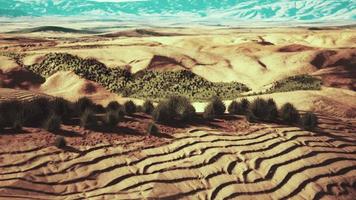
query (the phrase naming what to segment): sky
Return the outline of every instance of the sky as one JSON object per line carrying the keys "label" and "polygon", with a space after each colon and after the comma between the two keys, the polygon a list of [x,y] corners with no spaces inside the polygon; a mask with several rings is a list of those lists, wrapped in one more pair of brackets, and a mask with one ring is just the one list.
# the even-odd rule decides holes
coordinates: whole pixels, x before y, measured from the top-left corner
{"label": "sky", "polygon": [[98,19],[137,20],[151,22],[189,23],[193,22],[211,24],[232,24],[236,22],[268,21],[289,23],[298,22],[316,22],[331,23],[341,21],[348,23],[354,23],[356,20],[356,0],[0,0],[0,17],[19,19],[49,17],[73,17],[87,19]]}

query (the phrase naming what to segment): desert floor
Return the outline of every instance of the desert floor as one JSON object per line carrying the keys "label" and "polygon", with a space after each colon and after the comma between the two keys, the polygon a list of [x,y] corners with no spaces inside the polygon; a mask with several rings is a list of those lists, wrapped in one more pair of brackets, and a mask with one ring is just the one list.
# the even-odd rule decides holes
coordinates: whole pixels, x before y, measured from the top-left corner
{"label": "desert floor", "polygon": [[[26,101],[37,96],[60,96],[72,101],[86,95],[96,102],[105,105],[112,100],[123,102],[129,99],[109,92],[98,84],[84,79],[71,72],[59,72],[43,81],[36,75],[20,66],[40,62],[48,52],[65,52],[85,58],[95,58],[110,67],[124,66],[134,72],[144,69],[159,70],[190,70],[210,81],[217,82],[238,81],[247,85],[255,92],[263,91],[275,81],[294,75],[308,74],[320,77],[323,81],[323,89],[316,91],[296,91],[250,96],[250,101],[258,96],[265,98],[273,97],[278,106],[290,101],[301,111],[314,111],[319,115],[320,123],[316,131],[308,132],[297,127],[269,123],[250,123],[242,116],[223,116],[213,121],[173,126],[160,126],[162,137],[149,136],[145,132],[145,126],[152,120],[149,116],[139,113],[131,117],[126,117],[115,130],[85,130],[78,126],[63,125],[59,133],[50,133],[41,129],[25,127],[21,133],[7,130],[0,133],[0,199],[180,199],[354,199],[356,191],[356,32],[353,28],[312,30],[304,28],[239,29],[188,28],[159,28],[124,30],[99,34],[83,34],[48,32],[19,33],[13,34],[6,33],[0,34],[0,77],[7,88],[0,88],[0,101],[14,98]],[[58,149],[52,145],[56,135],[63,135],[70,145],[65,149]],[[206,102],[192,102],[198,112],[202,112]],[[14,57],[11,53],[21,54],[21,59]],[[141,104],[143,100],[133,99],[136,103]],[[88,92],[88,86],[96,88]]]}

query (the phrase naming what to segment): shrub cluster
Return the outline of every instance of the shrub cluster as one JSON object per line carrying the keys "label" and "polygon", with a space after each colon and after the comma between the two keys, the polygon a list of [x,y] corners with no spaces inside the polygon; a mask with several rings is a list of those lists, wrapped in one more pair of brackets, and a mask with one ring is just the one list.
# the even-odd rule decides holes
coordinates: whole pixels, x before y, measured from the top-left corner
{"label": "shrub cluster", "polygon": [[104,116],[104,122],[109,128],[113,128],[116,127],[120,120],[124,117],[125,113],[124,111],[124,107],[121,105],[116,101],[112,101],[107,105],[106,110],[106,112]]}
{"label": "shrub cluster", "polygon": [[248,111],[250,103],[246,98],[245,98],[240,101],[241,102],[233,101],[231,102],[228,108],[228,112],[231,114],[238,115],[246,115]]}
{"label": "shrub cluster", "polygon": [[194,100],[208,100],[212,95],[219,94],[223,94],[222,98],[227,99],[236,98],[242,92],[249,91],[249,88],[243,84],[237,82],[223,83],[213,83],[189,71],[184,70],[173,72],[141,71],[133,75],[128,70],[119,68],[108,68],[102,63],[94,59],[84,59],[70,54],[62,53],[51,53],[46,55],[44,59],[41,63],[27,66],[28,69],[45,77],[47,77],[59,71],[73,71],[78,75],[92,81],[99,83],[109,90],[127,96],[138,98],[144,98],[161,99],[176,95],[182,95]]}
{"label": "shrub cluster", "polygon": [[268,93],[283,92],[286,92],[298,90],[319,90],[321,89],[322,81],[319,79],[313,76],[303,74],[305,75],[299,75],[288,77],[284,79],[275,82],[271,88],[266,92]]}
{"label": "shrub cluster", "polygon": [[311,131],[315,130],[316,126],[317,128],[318,122],[318,118],[315,113],[310,112],[306,112],[306,113],[302,115],[300,122],[302,127],[306,130]]}
{"label": "shrub cluster", "polygon": [[299,112],[298,111],[294,106],[294,105],[290,103],[287,103],[283,105],[280,110],[280,116],[283,122],[290,124],[296,123],[299,122],[300,116]]}
{"label": "shrub cluster", "polygon": [[142,111],[147,114],[152,114],[152,111],[153,113],[155,107],[154,106],[152,102],[153,101],[147,100],[146,100],[143,105],[142,107]]}
{"label": "shrub cluster", "polygon": [[168,99],[160,102],[157,106],[152,113],[153,119],[158,122],[165,123],[172,123],[174,119],[175,120],[182,121],[188,121],[194,118],[196,113],[195,109],[187,98],[182,96],[173,96]]}
{"label": "shrub cluster", "polygon": [[217,96],[213,96],[211,99],[209,104],[205,107],[203,115],[203,118],[211,120],[217,116],[222,115],[225,113],[226,107],[223,101]]}

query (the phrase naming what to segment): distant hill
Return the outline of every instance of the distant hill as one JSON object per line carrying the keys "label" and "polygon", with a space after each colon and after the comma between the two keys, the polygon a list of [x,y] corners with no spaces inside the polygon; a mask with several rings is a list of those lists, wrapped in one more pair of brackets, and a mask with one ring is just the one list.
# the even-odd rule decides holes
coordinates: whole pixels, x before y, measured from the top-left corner
{"label": "distant hill", "polygon": [[39,26],[41,27],[28,28],[15,31],[7,32],[10,33],[28,33],[45,32],[56,32],[71,33],[88,34],[95,34],[100,32],[85,30],[80,30],[68,28],[56,26]]}

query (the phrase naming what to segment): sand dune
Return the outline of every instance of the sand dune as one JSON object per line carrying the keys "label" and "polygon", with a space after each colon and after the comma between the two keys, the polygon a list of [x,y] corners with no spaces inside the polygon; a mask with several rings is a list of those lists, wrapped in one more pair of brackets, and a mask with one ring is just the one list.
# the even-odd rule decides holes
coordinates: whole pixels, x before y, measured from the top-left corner
{"label": "sand dune", "polygon": [[175,199],[179,198],[188,199],[194,198],[207,199],[249,199],[253,198],[280,199],[318,199],[322,198],[343,199],[351,199],[355,194],[356,167],[355,144],[356,138],[350,133],[356,130],[354,125],[334,118],[321,116],[322,122],[320,126],[324,132],[320,133],[303,131],[298,128],[275,125],[256,125],[244,132],[223,132],[215,130],[199,129],[190,129],[185,133],[177,134],[167,145],[153,146],[126,146],[111,144],[103,144],[94,147],[84,146],[78,147],[77,153],[59,150],[54,147],[34,147],[20,148],[15,151],[5,145],[1,146],[0,154],[3,161],[0,165],[0,198],[30,197],[40,199],[91,199],[114,198],[137,199],[148,198]]}
{"label": "sand dune", "polygon": [[[21,67],[22,62],[26,65],[38,63],[50,52],[65,52],[85,58],[95,58],[109,67],[126,67],[134,73],[144,69],[155,70],[189,70],[211,81],[218,82],[238,81],[247,85],[255,92],[261,91],[277,80],[297,74],[309,74],[323,78],[324,85],[320,91],[297,91],[251,96],[247,99],[273,97],[279,107],[286,102],[292,102],[300,111],[312,110],[318,114],[320,121],[319,128],[314,132],[304,131],[297,127],[273,124],[249,123],[242,117],[230,116],[231,120],[219,119],[208,123],[179,127],[159,126],[162,133],[167,134],[167,138],[144,135],[147,124],[151,122],[151,118],[144,115],[126,117],[115,130],[107,132],[99,130],[88,130],[72,125],[62,125],[59,133],[53,134],[42,129],[25,127],[21,133],[14,133],[7,129],[0,135],[0,199],[351,199],[356,196],[356,133],[355,72],[356,38],[354,29],[308,30],[302,28],[288,29],[211,29],[203,28],[169,29],[157,28],[119,31],[100,35],[86,35],[31,32],[31,39],[19,34],[0,34],[0,77],[11,89],[0,88],[0,101],[11,99],[30,100],[38,96],[59,96],[74,101],[83,96],[87,96],[97,102],[105,105],[112,100],[117,100],[121,103],[129,99],[111,93],[98,84],[80,77],[73,72],[57,72],[46,79],[44,83],[37,81],[32,74]],[[57,134],[65,136],[69,146],[63,149],[51,146]],[[197,111],[202,112],[206,103],[193,102]],[[19,57],[9,56],[7,52],[16,52]],[[140,105],[143,100],[133,99]]]}
{"label": "sand dune", "polygon": [[[166,29],[139,30],[135,29],[112,33],[106,36],[91,36],[79,38],[73,34],[73,41],[59,39],[56,46],[42,47],[42,49],[34,48],[28,51],[28,55],[24,57],[24,64],[32,64],[40,61],[40,57],[49,52],[64,52],[74,54],[85,58],[89,57],[97,59],[110,67],[127,66],[133,73],[143,69],[166,70],[188,69],[201,76],[211,81],[218,82],[238,81],[248,85],[252,89],[258,90],[265,85],[286,77],[299,74],[312,73],[325,68],[346,67],[353,72],[353,66],[356,53],[355,44],[354,29],[336,30],[325,30],[315,31],[303,29],[257,29],[253,30],[245,29],[238,30],[230,29]],[[350,82],[350,78],[340,74],[333,74],[332,78],[325,77],[329,86],[353,89],[349,83],[345,86],[340,86],[339,82]]]}

